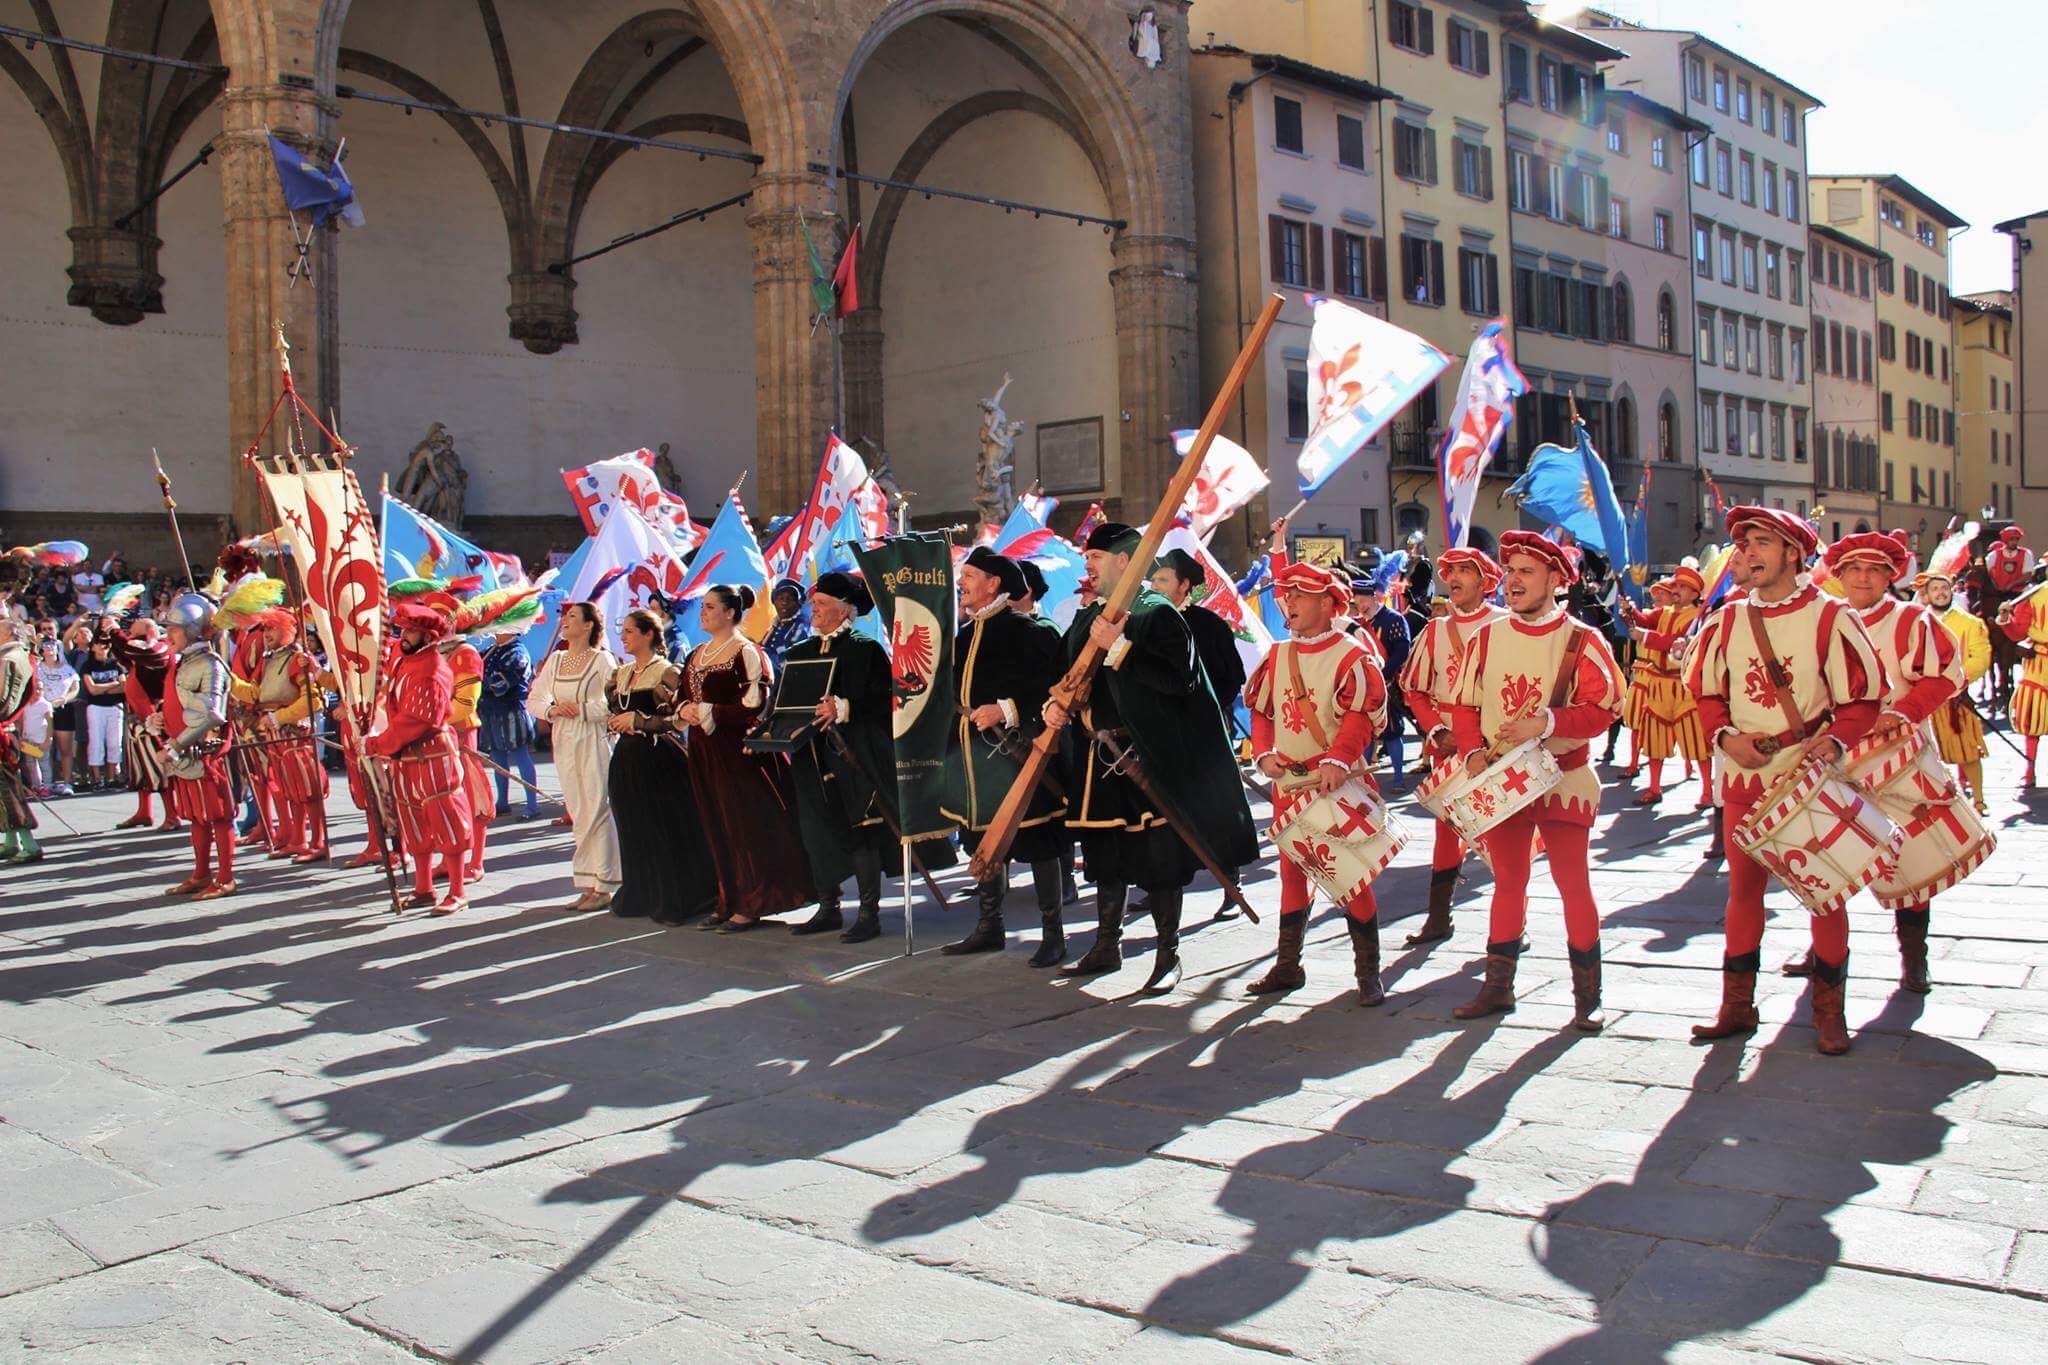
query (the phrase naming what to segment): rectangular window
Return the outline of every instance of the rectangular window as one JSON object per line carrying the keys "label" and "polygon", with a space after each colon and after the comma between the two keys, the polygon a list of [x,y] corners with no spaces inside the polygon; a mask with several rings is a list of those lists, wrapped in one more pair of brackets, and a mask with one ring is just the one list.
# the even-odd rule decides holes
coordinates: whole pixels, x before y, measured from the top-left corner
{"label": "rectangular window", "polygon": [[1547,300],[1546,325],[1548,329],[1562,335],[1569,335],[1571,331],[1571,307],[1572,281],[1566,276],[1547,273],[1544,277],[1544,287]]}
{"label": "rectangular window", "polygon": [[1751,318],[1744,321],[1744,344],[1745,367],[1752,375],[1760,375],[1762,371],[1762,329],[1760,320]]}
{"label": "rectangular window", "polygon": [[1788,97],[1783,106],[1781,112],[1782,130],[1787,145],[1797,146],[1799,141],[1798,124],[1801,115]]}
{"label": "rectangular window", "polygon": [[1336,118],[1338,161],[1341,166],[1357,170],[1365,170],[1365,128],[1362,119],[1339,113]]}
{"label": "rectangular window", "polygon": [[1444,301],[1444,263],[1443,246],[1439,241],[1404,235],[1400,238],[1403,296],[1414,303],[1440,307]]}
{"label": "rectangular window", "polygon": [[1767,242],[1763,244],[1765,293],[1771,298],[1776,299],[1781,297],[1781,250],[1778,244]]}
{"label": "rectangular window", "polygon": [[1516,102],[1527,103],[1531,101],[1533,92],[1530,81],[1529,51],[1519,44],[1509,43],[1504,45],[1506,61],[1506,78],[1508,99]]}
{"label": "rectangular window", "polygon": [[1843,331],[1839,323],[1829,322],[1829,372],[1839,377],[1844,374],[1844,338]]}
{"label": "rectangular window", "polygon": [[1732,371],[1740,368],[1741,363],[1740,340],[1740,319],[1734,314],[1724,314],[1722,318],[1722,366]]}
{"label": "rectangular window", "polygon": [[1804,383],[1807,377],[1806,368],[1806,334],[1796,329],[1789,333],[1789,357],[1791,373],[1790,378],[1794,383]]}
{"label": "rectangular window", "polygon": [[1652,137],[1650,148],[1650,159],[1653,167],[1660,170],[1668,170],[1668,142],[1667,135],[1659,134]]}
{"label": "rectangular window", "polygon": [[1537,310],[1536,272],[1528,267],[1516,267],[1513,278],[1513,319],[1518,327],[1538,328]]}
{"label": "rectangular window", "polygon": [[1606,228],[1608,235],[1621,240],[1627,240],[1630,236],[1629,207],[1627,199],[1619,197],[1609,197]]}
{"label": "rectangular window", "polygon": [[1574,332],[1577,336],[1591,340],[1601,340],[1603,336],[1601,298],[1600,287],[1596,284],[1582,281],[1576,286],[1575,320]]}
{"label": "rectangular window", "polygon": [[1736,117],[1747,125],[1752,119],[1752,88],[1748,79],[1739,79],[1736,88]]}
{"label": "rectangular window", "polygon": [[1546,181],[1544,208],[1546,215],[1554,221],[1564,221],[1567,212],[1565,167],[1556,163],[1545,163]]}
{"label": "rectangular window", "polygon": [[1747,453],[1753,458],[1763,458],[1763,436],[1764,416],[1763,405],[1760,401],[1752,400],[1747,409],[1746,441]]}
{"label": "rectangular window", "polygon": [[1455,68],[1482,77],[1490,74],[1489,38],[1486,33],[1456,20],[1447,20],[1446,28],[1449,63]]}
{"label": "rectangular window", "polygon": [[1769,324],[1767,339],[1767,372],[1769,377],[1775,380],[1782,380],[1785,376],[1784,364],[1785,358],[1785,328],[1780,324]]}
{"label": "rectangular window", "polygon": [[1719,277],[1723,283],[1733,286],[1737,283],[1736,250],[1736,237],[1731,229],[1721,228],[1718,235]]}
{"label": "rectangular window", "polygon": [[1397,121],[1394,126],[1395,138],[1395,171],[1400,178],[1425,184],[1438,183],[1435,131],[1406,121]]}
{"label": "rectangular window", "polygon": [[1896,331],[1892,323],[1880,323],[1878,333],[1878,348],[1879,358],[1888,363],[1897,361]]}
{"label": "rectangular window", "polygon": [[1774,163],[1765,160],[1762,167],[1761,180],[1762,209],[1775,216],[1778,212],[1778,188],[1777,169]]}
{"label": "rectangular window", "polygon": [[1532,185],[1535,179],[1532,169],[1532,160],[1528,153],[1512,148],[1508,154],[1511,179],[1511,208],[1528,213],[1534,211],[1532,196]]}
{"label": "rectangular window", "polygon": [[1697,143],[1689,144],[1689,153],[1691,178],[1694,184],[1703,188],[1709,184],[1709,151],[1705,139],[1703,139]]}
{"label": "rectangular window", "polygon": [[1287,424],[1288,440],[1303,441],[1309,433],[1308,375],[1305,367],[1289,365],[1286,372],[1286,388]]}
{"label": "rectangular window", "polygon": [[1894,401],[1893,394],[1889,392],[1883,392],[1880,396],[1880,426],[1882,431],[1889,432],[1894,431]]}
{"label": "rectangular window", "polygon": [[1729,95],[1730,77],[1728,69],[1717,65],[1713,69],[1712,102],[1716,111],[1724,113],[1729,112]]}
{"label": "rectangular window", "polygon": [[1889,259],[1877,263],[1875,274],[1878,288],[1883,294],[1890,295],[1895,292],[1895,274],[1893,264]]}
{"label": "rectangular window", "polygon": [[1458,254],[1461,308],[1467,313],[1490,317],[1498,315],[1499,305],[1497,257],[1462,247]]}
{"label": "rectangular window", "polygon": [[1918,401],[1909,398],[1907,405],[1908,435],[1914,438],[1920,437],[1922,433],[1921,405]]}
{"label": "rectangular window", "polygon": [[1274,215],[1269,218],[1271,273],[1275,282],[1300,288],[1310,288],[1308,265],[1308,226],[1302,222]]}
{"label": "rectangular window", "polygon": [[1713,278],[1712,228],[1696,219],[1693,230],[1693,250],[1696,273],[1704,278]]}
{"label": "rectangular window", "polygon": [[1298,100],[1275,94],[1273,101],[1275,128],[1275,146],[1281,150],[1299,154],[1304,152],[1302,105]]}
{"label": "rectangular window", "polygon": [[1715,189],[1723,196],[1732,198],[1734,193],[1733,178],[1733,153],[1730,144],[1724,141],[1717,141],[1715,148]]}
{"label": "rectangular window", "polygon": [[1793,458],[1795,462],[1806,463],[1808,459],[1808,447],[1807,436],[1808,414],[1806,410],[1794,408],[1792,414]]}
{"label": "rectangular window", "polygon": [[1388,21],[1390,41],[1396,46],[1421,55],[1434,55],[1434,17],[1431,11],[1408,0],[1391,0]]}
{"label": "rectangular window", "polygon": [[1906,333],[1906,364],[1908,369],[1916,372],[1921,368],[1920,349],[1920,337],[1916,334],[1910,332]]}
{"label": "rectangular window", "polygon": [[1607,145],[1609,151],[1621,155],[1627,155],[1627,131],[1624,115],[1617,110],[1609,116],[1607,128]]}
{"label": "rectangular window", "polygon": [[1725,449],[1730,455],[1740,455],[1744,453],[1742,441],[1742,405],[1737,398],[1730,396],[1723,399]]}
{"label": "rectangular window", "polygon": [[1800,180],[1798,174],[1788,170],[1785,174],[1785,217],[1787,221],[1796,223],[1802,221]]}
{"label": "rectangular window", "polygon": [[1718,396],[1704,392],[1701,397],[1699,424],[1701,445],[1704,450],[1713,451],[1718,448],[1719,406]]}
{"label": "rectangular window", "polygon": [[1782,461],[1786,459],[1786,410],[1783,406],[1772,405],[1769,416],[1770,457],[1774,460]]}
{"label": "rectangular window", "polygon": [[1874,369],[1872,361],[1872,336],[1868,333],[1863,333],[1860,338],[1861,378],[1865,385],[1874,382]]}
{"label": "rectangular window", "polygon": [[[1370,299],[1379,297],[1374,288],[1375,282],[1372,277],[1373,248],[1379,241],[1343,231],[1332,231],[1333,248],[1334,288],[1340,294],[1355,298]],[[1380,290],[1384,289],[1384,279],[1377,282]]]}
{"label": "rectangular window", "polygon": [[1688,57],[1687,70],[1687,83],[1689,95],[1692,100],[1703,102],[1707,99],[1707,74],[1706,65],[1702,57],[1695,55]]}
{"label": "rectangular window", "polygon": [[1742,283],[1747,290],[1754,293],[1759,291],[1759,245],[1756,239],[1744,237],[1741,247]]}
{"label": "rectangular window", "polygon": [[1750,152],[1742,152],[1739,157],[1738,196],[1742,203],[1752,206],[1756,205],[1756,160]]}
{"label": "rectangular window", "polygon": [[1794,305],[1803,305],[1805,290],[1803,259],[1800,253],[1795,251],[1787,251],[1788,271],[1788,302]]}
{"label": "rectangular window", "polygon": [[1911,266],[1906,266],[1904,270],[1904,292],[1906,304],[1918,306],[1920,300],[1920,277],[1917,271]]}
{"label": "rectangular window", "polygon": [[1538,102],[1543,110],[1555,112],[1561,109],[1563,100],[1560,65],[1552,58],[1538,54]]}
{"label": "rectangular window", "polygon": [[1761,131],[1774,136],[1776,132],[1776,103],[1774,94],[1766,89],[1761,96]]}
{"label": "rectangular window", "polygon": [[1698,338],[1695,350],[1703,365],[1714,366],[1716,362],[1717,347],[1715,341],[1715,311],[1710,308],[1699,308],[1698,313]]}
{"label": "rectangular window", "polygon": [[1490,202],[1494,196],[1491,151],[1483,145],[1455,137],[1452,141],[1457,192]]}
{"label": "rectangular window", "polygon": [[1670,213],[1660,211],[1653,213],[1653,248],[1661,252],[1669,252],[1672,248],[1671,242],[1672,220]]}

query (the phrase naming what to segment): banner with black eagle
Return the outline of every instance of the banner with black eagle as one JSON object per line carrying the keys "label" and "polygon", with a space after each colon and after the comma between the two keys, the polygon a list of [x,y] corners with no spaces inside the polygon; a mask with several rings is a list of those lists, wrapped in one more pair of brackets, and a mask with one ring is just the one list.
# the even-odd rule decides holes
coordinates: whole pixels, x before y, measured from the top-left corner
{"label": "banner with black eagle", "polygon": [[948,746],[955,719],[952,651],[956,613],[951,544],[942,536],[911,535],[885,539],[871,548],[854,547],[855,557],[885,623],[892,665],[893,729],[898,805],[904,838],[914,841],[944,837],[955,827],[940,811]]}

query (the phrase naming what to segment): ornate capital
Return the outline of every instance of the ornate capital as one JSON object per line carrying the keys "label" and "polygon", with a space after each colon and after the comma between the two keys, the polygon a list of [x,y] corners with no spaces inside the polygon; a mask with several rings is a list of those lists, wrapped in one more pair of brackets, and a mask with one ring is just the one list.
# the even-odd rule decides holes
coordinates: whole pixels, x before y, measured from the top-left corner
{"label": "ornate capital", "polygon": [[87,308],[98,321],[119,326],[134,325],[146,315],[163,313],[163,276],[155,269],[161,241],[154,233],[138,228],[73,227],[66,232],[73,245],[73,263],[66,269],[71,281],[65,300],[70,306]]}
{"label": "ornate capital", "polygon": [[512,299],[507,309],[510,320],[510,335],[535,354],[548,355],[579,341],[577,325],[578,316],[571,301],[576,282],[566,271],[558,274],[543,270],[515,274],[509,277]]}

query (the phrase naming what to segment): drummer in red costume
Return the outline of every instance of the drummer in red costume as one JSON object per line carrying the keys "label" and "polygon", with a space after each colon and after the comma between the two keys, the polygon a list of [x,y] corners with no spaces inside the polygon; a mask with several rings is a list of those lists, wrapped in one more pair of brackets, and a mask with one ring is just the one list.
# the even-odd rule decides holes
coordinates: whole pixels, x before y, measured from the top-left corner
{"label": "drummer in red costume", "polygon": [[[414,862],[414,889],[403,908],[433,907],[434,915],[451,914],[466,908],[465,881],[472,836],[469,792],[460,751],[449,728],[454,682],[449,664],[433,646],[448,629],[443,615],[431,608],[410,603],[394,609],[393,622],[401,635],[401,653],[389,676],[385,725],[366,742],[370,754],[389,759],[403,841]],[[432,889],[434,855],[438,853],[449,894],[436,905]]]}
{"label": "drummer in red costume", "polygon": [[[1712,616],[1687,656],[1686,687],[1699,701],[1702,723],[1719,752],[1725,828],[1733,833],[1776,779],[1811,759],[1838,760],[1875,724],[1887,688],[1882,664],[1861,621],[1847,603],[1822,593],[1801,570],[1819,541],[1809,522],[1783,510],[1743,505],[1727,512],[1727,524],[1748,590],[1745,602],[1724,606]],[[1755,992],[1765,918],[1763,899],[1769,874],[1729,838],[1725,849],[1729,875],[1722,1002],[1715,1021],[1692,1029],[1700,1041],[1743,1035],[1758,1027]],[[1851,1046],[1843,1008],[1849,932],[1845,913],[1810,916],[1813,951],[1813,1016],[1819,1051],[1836,1056]],[[1769,659],[1759,647],[1759,632],[1768,641]]]}
{"label": "drummer in red costume", "polygon": [[[1292,811],[1357,779],[1378,790],[1362,759],[1387,721],[1387,692],[1381,671],[1366,648],[1337,622],[1352,600],[1349,583],[1321,566],[1293,562],[1275,577],[1291,636],[1274,647],[1255,670],[1243,693],[1251,716],[1253,750],[1259,770],[1275,783],[1274,826],[1278,830]],[[1301,954],[1312,894],[1308,876],[1281,844],[1279,946],[1276,964],[1247,990],[1252,996],[1290,991],[1305,985]],[[1376,899],[1367,885],[1344,906],[1361,1005],[1383,1004]]]}
{"label": "drummer in red costume", "polygon": [[[1905,576],[1910,561],[1904,548],[1891,536],[1862,533],[1848,536],[1829,547],[1824,558],[1827,571],[1840,580],[1847,600],[1859,615],[1882,664],[1889,688],[1871,737],[1892,735],[1916,727],[1931,746],[1933,739],[1931,720],[1965,685],[1960,644],[1932,610],[1917,602],[1899,602],[1888,590]],[[1895,930],[1901,953],[1901,988],[1920,995],[1930,992],[1927,939],[1932,899],[1913,908],[1894,910]],[[1785,966],[1785,975],[1806,976],[1811,970],[1811,953]]]}
{"label": "drummer in red costume", "polygon": [[1539,534],[1516,530],[1500,536],[1509,615],[1480,625],[1465,647],[1451,716],[1454,739],[1469,774],[1477,776],[1509,749],[1540,740],[1563,771],[1562,780],[1552,791],[1495,826],[1483,839],[1495,878],[1483,986],[1471,1000],[1452,1011],[1458,1019],[1474,1019],[1513,1009],[1515,975],[1526,923],[1527,890],[1536,835],[1541,833],[1553,882],[1563,898],[1574,1005],[1574,1026],[1589,1033],[1602,1028],[1599,917],[1590,885],[1589,838],[1599,805],[1600,783],[1589,762],[1591,741],[1604,737],[1623,705],[1623,687],[1617,664],[1602,634],[1567,615],[1556,598],[1579,576],[1567,549]]}
{"label": "drummer in red costume", "polygon": [[[1433,617],[1415,641],[1398,679],[1406,704],[1425,740],[1425,754],[1434,764],[1455,756],[1457,749],[1450,722],[1450,710],[1456,698],[1459,663],[1466,643],[1480,626],[1507,615],[1506,610],[1489,600],[1504,576],[1500,565],[1483,551],[1458,546],[1444,552],[1435,560],[1435,585],[1449,601],[1449,615]],[[1447,939],[1452,935],[1451,906],[1465,855],[1464,843],[1451,823],[1440,819],[1435,822],[1429,898],[1424,923],[1405,940],[1410,948]]]}
{"label": "drummer in red costume", "polygon": [[166,801],[177,817],[190,823],[195,866],[191,875],[170,892],[207,900],[234,892],[235,805],[223,750],[228,694],[228,666],[210,643],[215,607],[211,600],[193,591],[175,597],[168,610],[167,636],[174,653],[156,720],[164,741],[164,766],[171,775]]}

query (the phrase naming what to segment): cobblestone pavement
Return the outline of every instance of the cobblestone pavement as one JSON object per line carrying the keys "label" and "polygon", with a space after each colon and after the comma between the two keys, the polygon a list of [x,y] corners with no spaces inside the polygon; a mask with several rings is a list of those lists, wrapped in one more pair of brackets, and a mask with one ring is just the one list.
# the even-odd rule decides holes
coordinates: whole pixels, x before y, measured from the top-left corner
{"label": "cobblestone pavement", "polygon": [[[1472,1027],[1451,1021],[1483,946],[1483,872],[1462,890],[1454,942],[1407,953],[1389,933],[1387,1007],[1353,1005],[1343,926],[1324,911],[1311,928],[1309,987],[1282,999],[1245,1000],[1274,929],[1208,921],[1217,893],[1191,893],[1186,981],[1165,1000],[1128,1001],[1143,967],[1080,986],[1027,970],[1022,950],[957,961],[929,951],[967,921],[919,904],[920,953],[906,960],[893,907],[882,940],[855,948],[769,930],[730,937],[567,913],[566,834],[541,822],[501,826],[477,907],[457,919],[393,918],[369,874],[247,861],[242,895],[197,905],[160,894],[182,874],[182,838],[110,832],[125,798],[62,802],[81,838],[52,838],[46,863],[0,873],[0,1356],[68,1360],[360,1361],[420,1357],[501,1361],[1219,1359],[1274,1351],[1317,1360],[2048,1360],[2048,927],[2048,803],[2022,805],[2009,752],[1991,766],[2003,845],[1986,869],[1935,907],[1935,993],[1899,994],[1887,915],[1856,906],[1849,1058],[1818,1057],[1796,982],[1767,980],[1758,1038],[1696,1049],[1684,1037],[1718,997],[1720,875],[1701,863],[1705,823],[1686,788],[1653,817],[1611,791],[1594,850],[1607,934],[1609,1031],[1574,1035],[1557,904],[1539,885],[1517,1013]],[[1425,894],[1427,839],[1419,836],[1379,885],[1389,913],[1413,913]],[[1803,946],[1803,924],[1776,894],[1767,962]],[[1270,864],[1248,888],[1263,909],[1278,896]],[[361,828],[351,812],[337,819],[345,853]],[[1068,911],[1083,947],[1092,907]],[[1020,886],[1013,922],[1036,919]]]}

